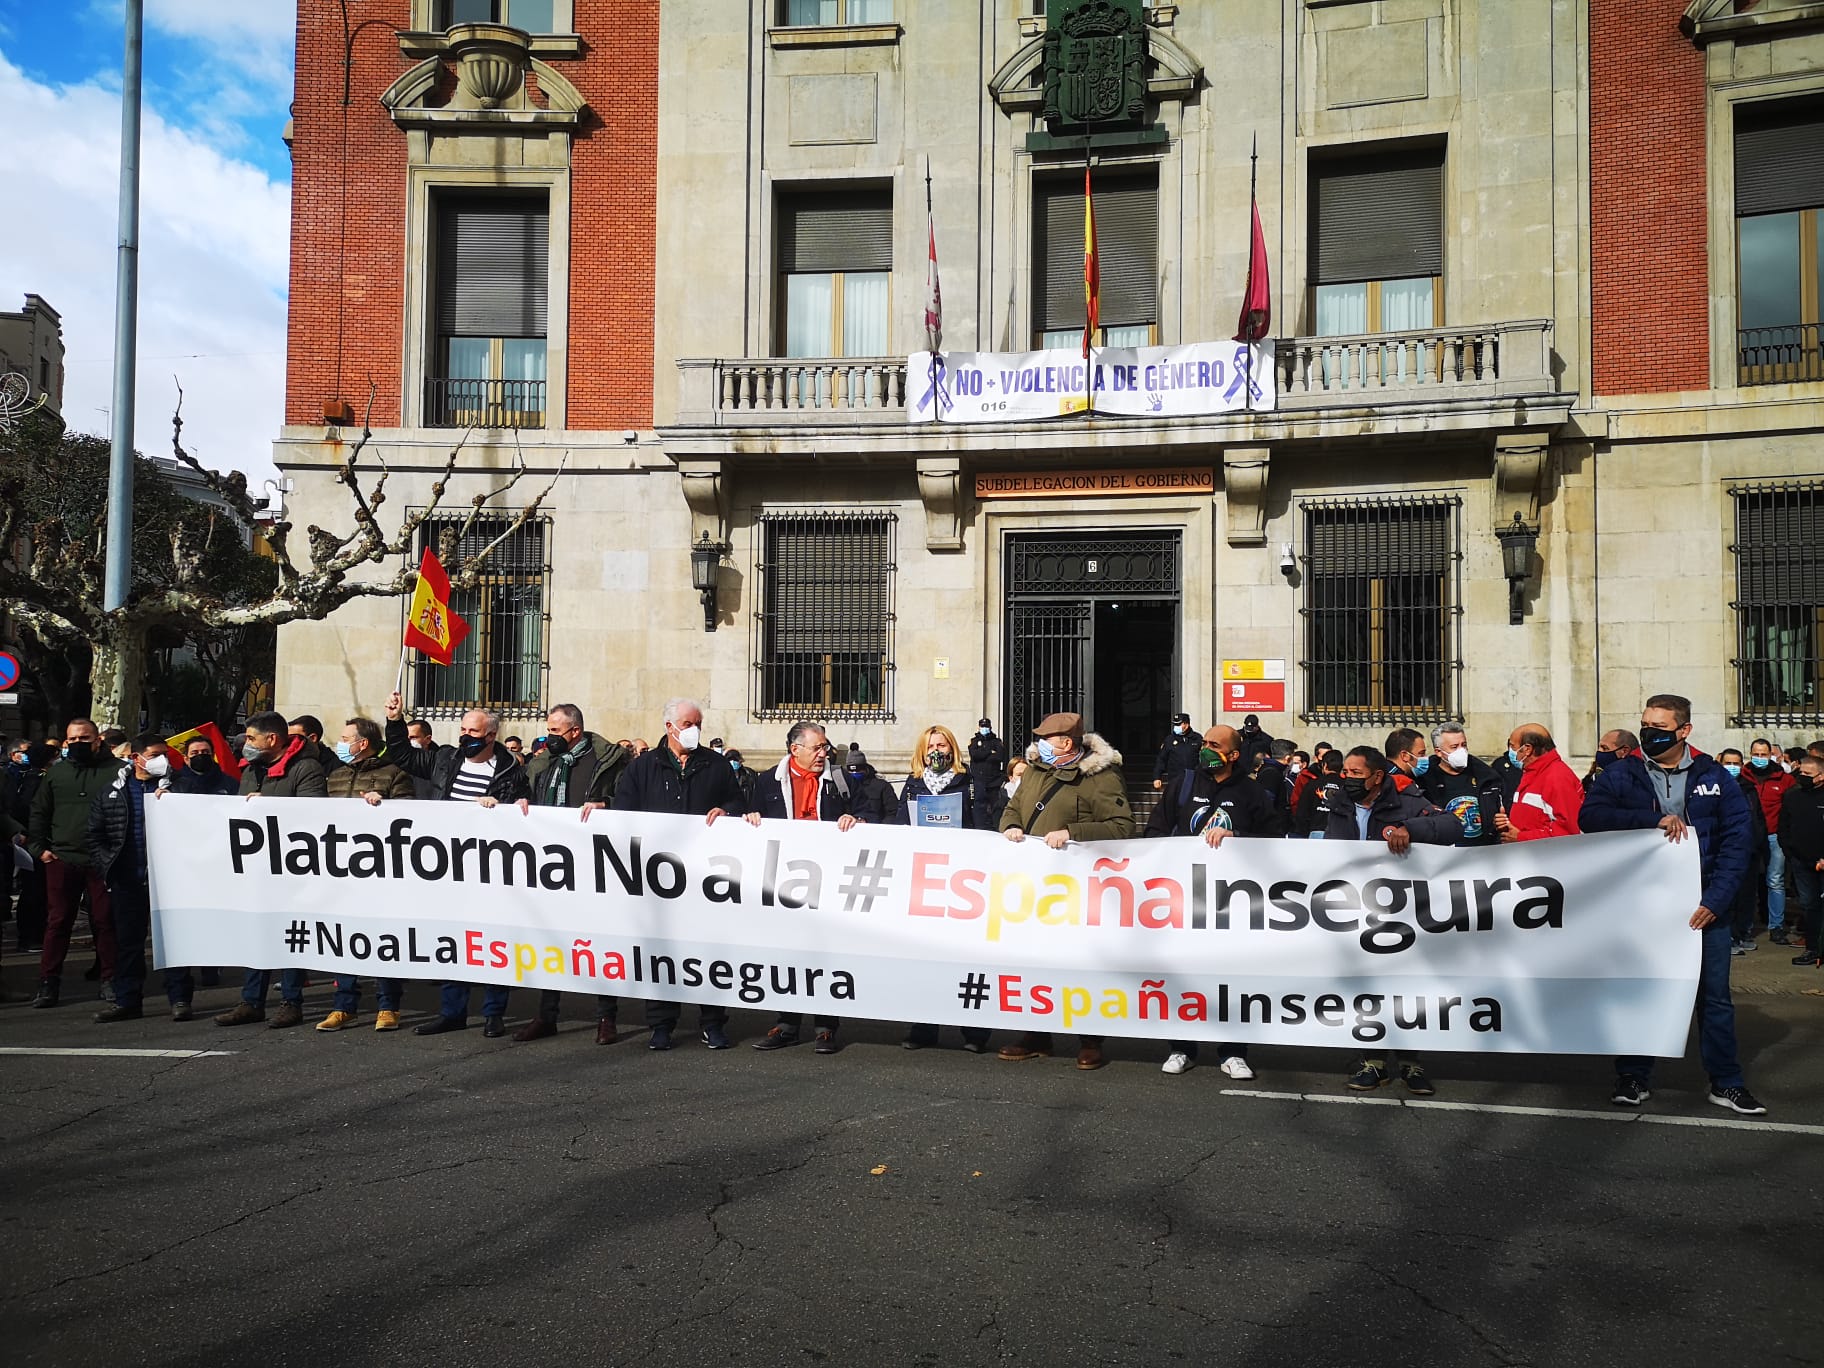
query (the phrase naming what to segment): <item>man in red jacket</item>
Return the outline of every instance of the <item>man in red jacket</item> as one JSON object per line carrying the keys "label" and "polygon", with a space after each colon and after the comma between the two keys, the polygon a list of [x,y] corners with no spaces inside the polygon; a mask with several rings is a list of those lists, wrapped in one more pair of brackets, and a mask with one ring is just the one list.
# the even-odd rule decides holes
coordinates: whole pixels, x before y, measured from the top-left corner
{"label": "man in red jacket", "polygon": [[1763,899],[1770,943],[1787,944],[1790,938],[1785,923],[1785,893],[1786,865],[1784,852],[1778,837],[1780,814],[1784,797],[1795,785],[1795,777],[1781,766],[1770,740],[1757,737],[1751,744],[1745,775],[1755,787],[1765,820],[1768,853]]}
{"label": "man in red jacket", "polygon": [[1580,781],[1557,751],[1548,730],[1542,724],[1522,724],[1509,735],[1508,758],[1523,771],[1509,811],[1496,816],[1495,823],[1503,843],[1580,834],[1579,817],[1584,796]]}

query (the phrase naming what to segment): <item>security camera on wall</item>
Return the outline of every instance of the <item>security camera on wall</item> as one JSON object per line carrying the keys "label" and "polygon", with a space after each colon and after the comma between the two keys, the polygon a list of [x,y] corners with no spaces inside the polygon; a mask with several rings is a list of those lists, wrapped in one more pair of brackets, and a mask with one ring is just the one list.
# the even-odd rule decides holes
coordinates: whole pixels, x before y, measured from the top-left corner
{"label": "security camera on wall", "polygon": [[1281,574],[1289,578],[1296,572],[1296,560],[1291,542],[1281,545],[1279,567]]}

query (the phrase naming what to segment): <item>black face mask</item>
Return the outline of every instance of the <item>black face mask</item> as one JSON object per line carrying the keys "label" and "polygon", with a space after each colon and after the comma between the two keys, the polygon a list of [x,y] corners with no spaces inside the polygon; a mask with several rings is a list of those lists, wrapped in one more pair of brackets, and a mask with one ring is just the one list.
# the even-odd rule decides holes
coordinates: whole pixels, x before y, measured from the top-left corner
{"label": "black face mask", "polygon": [[199,775],[207,775],[216,771],[218,767],[216,760],[210,755],[200,754],[189,759],[186,764],[190,770]]}
{"label": "black face mask", "polygon": [[1676,729],[1642,727],[1640,734],[1641,749],[1648,757],[1656,758],[1667,753],[1679,744]]}
{"label": "black face mask", "polygon": [[1359,805],[1367,797],[1370,785],[1367,779],[1351,776],[1343,776],[1339,782],[1343,791],[1351,800]]}
{"label": "black face mask", "polygon": [[481,737],[463,736],[460,741],[458,749],[463,757],[471,759],[478,755],[489,744],[487,738]]}
{"label": "black face mask", "polygon": [[546,739],[546,751],[554,756],[562,756],[570,749],[570,743],[567,738],[554,734],[549,734]]}
{"label": "black face mask", "polygon": [[66,758],[71,762],[78,765],[86,765],[92,761],[94,754],[91,744],[85,741],[66,743],[67,753]]}

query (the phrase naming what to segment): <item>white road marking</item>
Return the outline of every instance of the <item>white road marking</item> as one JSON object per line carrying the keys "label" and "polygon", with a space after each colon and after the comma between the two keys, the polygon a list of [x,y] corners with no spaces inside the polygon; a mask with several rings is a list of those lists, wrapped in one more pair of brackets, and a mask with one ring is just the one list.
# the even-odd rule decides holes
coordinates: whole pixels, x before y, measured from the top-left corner
{"label": "white road marking", "polygon": [[1737,1117],[1681,1116],[1635,1110],[1593,1110],[1380,1097],[1371,1095],[1317,1094],[1259,1090],[1222,1089],[1222,1096],[1321,1103],[1403,1107],[1407,1108],[1600,1121],[1824,1136],[1824,1125],[1810,1125]]}
{"label": "white road marking", "polygon": [[90,1060],[97,1058],[104,1060],[226,1060],[230,1054],[238,1054],[242,1051],[107,1051],[103,1049],[28,1049],[22,1045],[0,1045],[0,1054],[50,1054],[54,1056],[81,1056]]}

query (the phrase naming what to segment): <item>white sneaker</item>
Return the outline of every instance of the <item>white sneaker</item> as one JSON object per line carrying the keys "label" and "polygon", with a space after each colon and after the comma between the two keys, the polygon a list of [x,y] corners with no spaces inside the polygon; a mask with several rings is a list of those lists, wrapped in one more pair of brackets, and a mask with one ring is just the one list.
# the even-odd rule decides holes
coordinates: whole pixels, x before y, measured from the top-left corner
{"label": "white sneaker", "polygon": [[1162,1066],[1162,1072],[1169,1075],[1177,1075],[1182,1074],[1193,1067],[1194,1061],[1186,1052],[1176,1051],[1169,1054]]}
{"label": "white sneaker", "polygon": [[1245,1059],[1239,1056],[1228,1056],[1221,1061],[1220,1066],[1221,1071],[1231,1078],[1238,1080],[1253,1080],[1256,1075]]}

